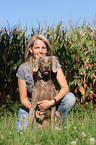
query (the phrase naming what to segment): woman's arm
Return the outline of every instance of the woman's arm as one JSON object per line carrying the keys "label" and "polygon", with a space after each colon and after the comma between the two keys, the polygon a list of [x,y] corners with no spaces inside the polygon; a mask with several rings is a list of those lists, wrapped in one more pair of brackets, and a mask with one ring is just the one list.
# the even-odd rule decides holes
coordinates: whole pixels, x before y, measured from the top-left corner
{"label": "woman's arm", "polygon": [[59,84],[61,88],[58,94],[57,93],[57,97],[56,95],[55,98],[57,102],[63,98],[69,91],[69,87],[67,83],[65,75],[64,75],[62,70],[60,67],[57,72],[57,76],[56,77]]}
{"label": "woman's arm", "polygon": [[22,104],[23,105],[27,108],[30,109],[31,108],[31,104],[29,100],[27,98],[27,91],[26,82],[23,80],[19,78],[18,79],[18,84],[20,97],[20,100]]}
{"label": "woman's arm", "polygon": [[[56,100],[56,102],[60,101],[69,91],[69,89],[66,79],[65,75],[64,75],[62,70],[60,67],[57,71],[57,74],[56,78],[61,88],[58,94],[55,96],[54,97]],[[40,101],[38,107],[39,105],[39,108],[43,110],[42,108],[46,109],[55,104],[55,102],[53,99],[50,101],[46,100],[42,101]]]}

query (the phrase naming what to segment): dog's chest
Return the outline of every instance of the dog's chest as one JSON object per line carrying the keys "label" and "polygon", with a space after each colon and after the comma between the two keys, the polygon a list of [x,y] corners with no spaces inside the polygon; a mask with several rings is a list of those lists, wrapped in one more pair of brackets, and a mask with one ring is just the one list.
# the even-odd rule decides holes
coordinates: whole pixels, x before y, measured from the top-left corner
{"label": "dog's chest", "polygon": [[37,80],[37,81],[33,89],[33,94],[32,92],[33,96],[32,96],[33,98],[35,94],[35,98],[38,98],[38,100],[48,100],[46,99],[51,100],[56,94],[56,90],[52,80],[50,80],[47,82],[45,82],[41,80]]}

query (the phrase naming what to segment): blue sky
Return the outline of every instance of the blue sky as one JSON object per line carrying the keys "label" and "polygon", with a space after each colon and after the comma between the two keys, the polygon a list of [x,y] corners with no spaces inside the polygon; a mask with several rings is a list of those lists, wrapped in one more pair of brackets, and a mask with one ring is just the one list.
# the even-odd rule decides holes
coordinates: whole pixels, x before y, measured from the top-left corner
{"label": "blue sky", "polygon": [[33,27],[38,28],[38,20],[42,27],[43,26],[46,24],[51,26],[53,24],[57,25],[60,20],[62,20],[65,26],[68,26],[69,22],[69,19],[73,20],[75,24],[79,21],[79,24],[83,24],[82,23],[85,17],[86,22],[90,21],[92,25],[92,23],[93,19],[95,18],[96,10],[96,0],[0,0],[0,27],[2,26],[6,26],[8,20],[9,25],[12,27],[19,23],[19,19],[20,21],[22,29],[26,24],[29,29],[31,29],[33,25]]}

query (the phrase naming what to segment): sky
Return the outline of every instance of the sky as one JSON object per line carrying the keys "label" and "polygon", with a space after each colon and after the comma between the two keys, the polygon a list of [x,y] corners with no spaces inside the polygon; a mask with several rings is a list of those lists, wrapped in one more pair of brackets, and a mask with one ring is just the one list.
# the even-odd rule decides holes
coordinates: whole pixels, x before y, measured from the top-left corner
{"label": "sky", "polygon": [[29,30],[30,31],[32,27],[38,28],[38,24],[39,22],[42,27],[45,27],[45,25],[49,26],[56,25],[62,20],[64,25],[67,27],[68,27],[69,23],[69,19],[71,19],[76,25],[79,21],[79,25],[83,23],[84,17],[86,22],[90,21],[91,25],[92,24],[94,18],[95,20],[96,10],[96,0],[0,0],[0,27],[5,26],[9,23],[9,26],[13,27],[18,24],[20,23],[22,28],[25,28],[23,27],[27,26]]}

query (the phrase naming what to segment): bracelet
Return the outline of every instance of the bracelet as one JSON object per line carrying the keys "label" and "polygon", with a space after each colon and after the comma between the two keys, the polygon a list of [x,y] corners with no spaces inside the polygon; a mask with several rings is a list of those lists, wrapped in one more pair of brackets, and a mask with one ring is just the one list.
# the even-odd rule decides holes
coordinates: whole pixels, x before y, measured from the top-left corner
{"label": "bracelet", "polygon": [[56,105],[57,102],[55,98],[53,98],[55,102]]}

